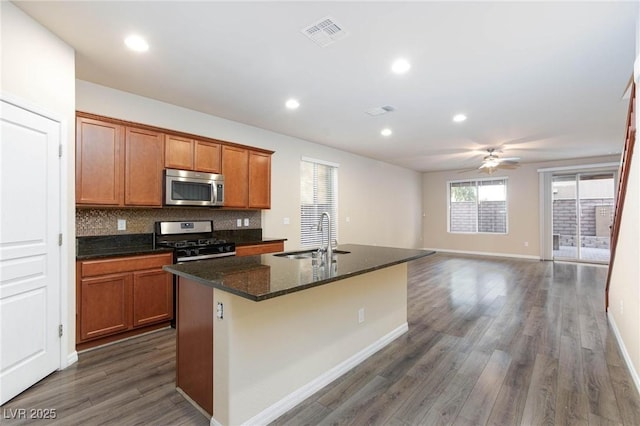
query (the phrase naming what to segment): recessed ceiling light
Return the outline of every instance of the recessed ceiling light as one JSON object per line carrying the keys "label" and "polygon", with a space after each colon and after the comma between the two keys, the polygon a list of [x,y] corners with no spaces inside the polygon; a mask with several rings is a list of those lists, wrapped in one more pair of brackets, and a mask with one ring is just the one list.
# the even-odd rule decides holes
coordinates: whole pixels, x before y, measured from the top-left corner
{"label": "recessed ceiling light", "polygon": [[403,58],[398,58],[392,65],[392,71],[397,74],[403,74],[407,72],[411,67],[410,63],[405,59]]}
{"label": "recessed ceiling light", "polygon": [[381,135],[387,137],[391,135],[392,134],[392,130],[389,128],[385,128],[380,131]]}
{"label": "recessed ceiling light", "polygon": [[289,109],[297,109],[300,105],[300,103],[295,99],[290,99],[286,101],[285,106]]}
{"label": "recessed ceiling light", "polygon": [[138,52],[146,52],[149,48],[147,41],[138,35],[131,35],[126,37],[124,42],[127,47],[132,50]]}
{"label": "recessed ceiling light", "polygon": [[454,115],[452,120],[457,123],[464,122],[467,118],[468,117],[464,114],[458,114]]}

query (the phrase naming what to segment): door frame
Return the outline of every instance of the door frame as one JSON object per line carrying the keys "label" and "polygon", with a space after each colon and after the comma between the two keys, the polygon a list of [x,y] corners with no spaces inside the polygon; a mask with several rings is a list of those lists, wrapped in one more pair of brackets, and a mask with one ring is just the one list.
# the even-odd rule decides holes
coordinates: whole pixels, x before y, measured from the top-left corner
{"label": "door frame", "polygon": [[[539,174],[540,214],[540,224],[539,228],[540,232],[540,260],[553,260],[553,240],[552,242],[553,227],[552,177],[559,172],[564,173],[586,174],[593,172],[613,172],[614,176],[614,195],[617,191],[618,177],[620,162],[609,162],[607,163],[599,163],[580,165],[543,168],[537,170]],[[585,262],[579,259],[569,261],[573,262]]]}
{"label": "door frame", "polygon": [[75,283],[75,270],[73,266],[75,262],[75,227],[70,225],[69,215],[71,210],[69,204],[71,200],[75,201],[75,194],[69,191],[70,174],[69,167],[75,161],[73,148],[70,144],[69,138],[68,119],[64,119],[60,114],[53,112],[22,98],[0,90],[0,100],[19,108],[44,117],[59,124],[59,131],[60,153],[58,170],[60,189],[60,213],[59,232],[62,236],[62,243],[59,247],[59,267],[60,273],[59,280],[60,290],[59,311],[60,315],[59,323],[63,328],[63,333],[60,339],[60,364],[58,370],[62,370],[78,361],[78,357],[76,349],[69,351],[71,345],[75,346],[75,321],[70,321],[70,317],[75,317],[75,303],[73,307],[74,315],[71,315],[69,309],[70,283]]}

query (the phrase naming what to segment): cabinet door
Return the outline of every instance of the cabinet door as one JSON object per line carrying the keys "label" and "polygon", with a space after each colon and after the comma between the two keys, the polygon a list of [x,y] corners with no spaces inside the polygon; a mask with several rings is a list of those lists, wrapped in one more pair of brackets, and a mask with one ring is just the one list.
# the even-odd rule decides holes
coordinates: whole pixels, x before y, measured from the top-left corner
{"label": "cabinet door", "polygon": [[158,207],[162,206],[162,177],[164,162],[164,134],[146,130],[127,127],[125,141],[125,205]]}
{"label": "cabinet door", "polygon": [[76,203],[81,204],[118,206],[123,204],[123,191],[124,187],[123,174],[124,157],[123,142],[124,127],[119,125],[86,118],[78,117],[76,124]]}
{"label": "cabinet door", "polygon": [[223,146],[222,151],[222,173],[225,179],[225,207],[248,208],[248,150],[241,148],[230,146]]}
{"label": "cabinet door", "polygon": [[165,167],[170,168],[184,170],[194,170],[194,141],[191,139],[183,138],[178,136],[167,134],[165,137]]}
{"label": "cabinet door", "polygon": [[87,340],[120,332],[125,331],[131,327],[131,301],[130,288],[131,273],[117,274],[93,278],[82,279],[80,285],[80,340]]}
{"label": "cabinet door", "polygon": [[250,151],[249,156],[249,208],[270,209],[271,181],[271,155],[266,153]]}
{"label": "cabinet door", "polygon": [[143,271],[133,273],[133,327],[142,326],[161,321],[169,320],[173,318],[173,282],[172,275],[160,269]]}
{"label": "cabinet door", "polygon": [[194,169],[198,171],[210,173],[220,173],[221,167],[221,145],[213,142],[195,140],[195,151],[194,160],[195,164]]}

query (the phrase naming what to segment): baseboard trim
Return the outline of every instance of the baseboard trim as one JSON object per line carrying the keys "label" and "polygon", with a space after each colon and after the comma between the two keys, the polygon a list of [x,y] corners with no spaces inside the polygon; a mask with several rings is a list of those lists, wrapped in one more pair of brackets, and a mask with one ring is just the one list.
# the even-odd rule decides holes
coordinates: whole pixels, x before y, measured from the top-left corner
{"label": "baseboard trim", "polygon": [[452,249],[425,248],[425,250],[430,250],[438,252],[447,253],[457,254],[476,255],[482,256],[501,257],[515,258],[537,260],[541,260],[540,256],[530,255],[525,255],[506,253],[481,252],[477,251],[451,250]]}
{"label": "baseboard trim", "polygon": [[607,311],[607,316],[615,337],[624,359],[631,376],[636,387],[636,389],[640,394],[640,377],[635,369],[630,356],[628,352],[618,328],[615,321],[614,317],[610,311]]}
{"label": "baseboard trim", "polygon": [[[351,369],[361,363],[375,353],[386,346],[394,340],[408,331],[408,323],[405,323],[400,326],[349,358],[298,389],[243,423],[245,425],[252,425],[267,424],[273,421],[291,409],[322,388],[346,373]],[[220,425],[211,418],[211,426]]]}
{"label": "baseboard trim", "polygon": [[64,368],[65,368],[74,364],[78,361],[78,353],[77,351],[73,351],[67,355],[67,363]]}

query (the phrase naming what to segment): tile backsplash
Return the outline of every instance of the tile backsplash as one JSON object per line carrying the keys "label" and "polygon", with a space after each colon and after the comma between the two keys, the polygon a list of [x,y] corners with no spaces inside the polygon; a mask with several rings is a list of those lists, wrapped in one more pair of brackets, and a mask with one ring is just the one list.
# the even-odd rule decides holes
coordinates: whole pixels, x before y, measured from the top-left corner
{"label": "tile backsplash", "polygon": [[[240,211],[188,208],[140,209],[83,209],[76,209],[76,237],[88,236],[125,234],[152,233],[155,221],[186,220],[213,220],[214,230],[256,229],[261,228],[261,211]],[[126,220],[126,230],[117,230],[118,219]],[[242,219],[242,227],[237,226],[237,219]],[[246,218],[250,221],[248,226],[243,226]]]}

